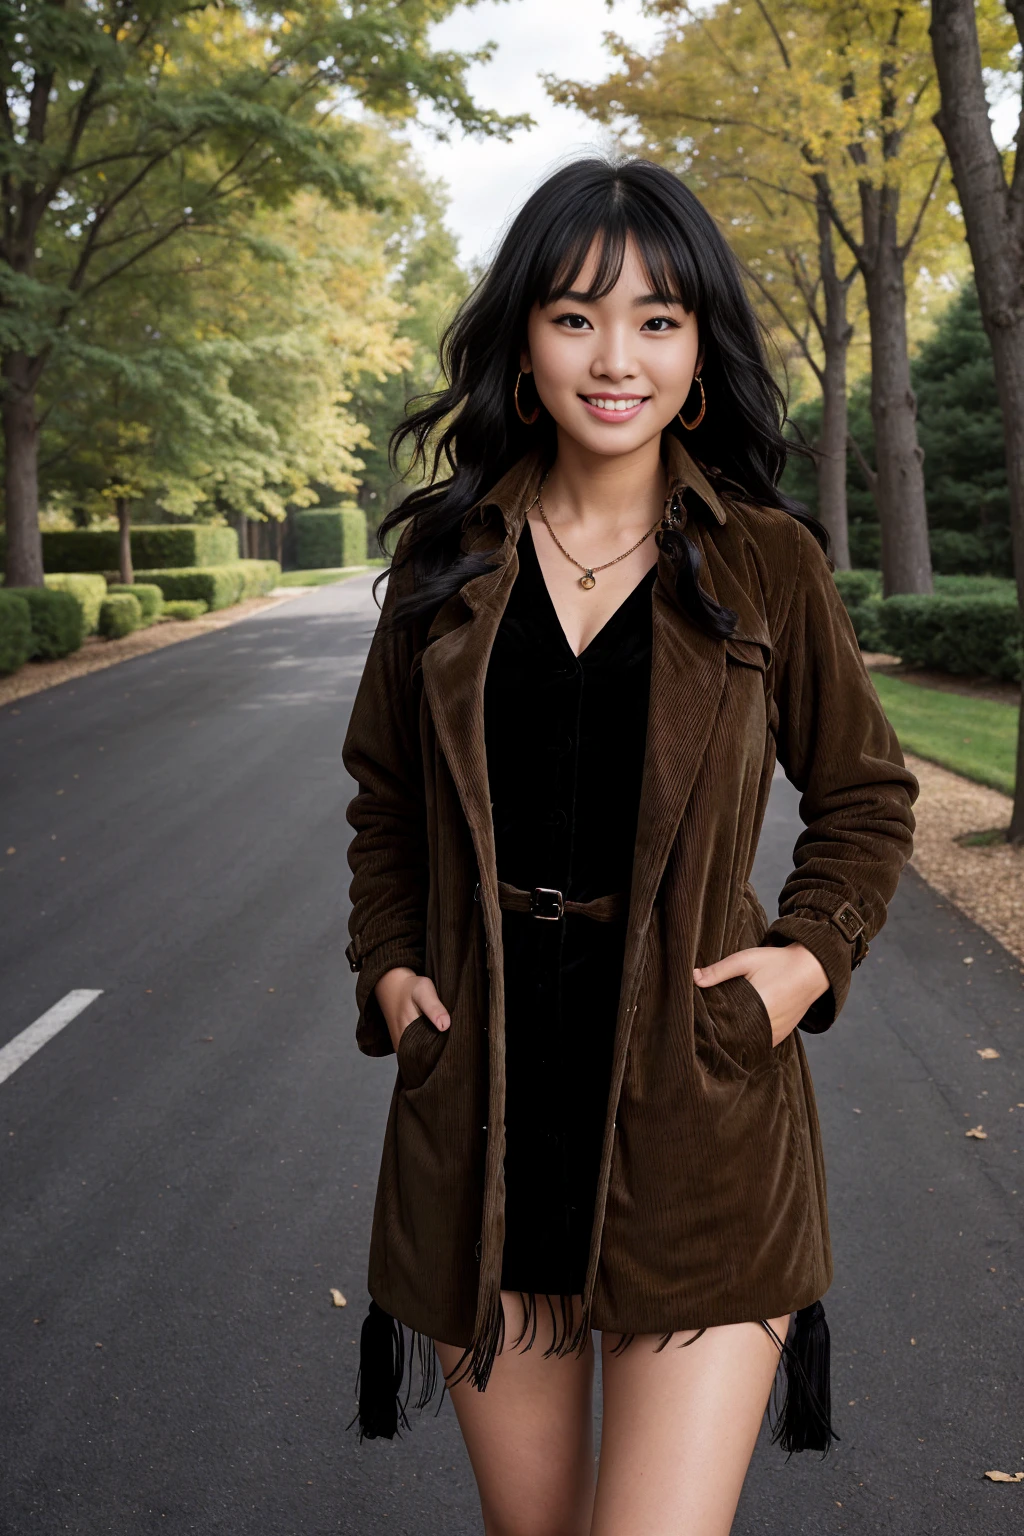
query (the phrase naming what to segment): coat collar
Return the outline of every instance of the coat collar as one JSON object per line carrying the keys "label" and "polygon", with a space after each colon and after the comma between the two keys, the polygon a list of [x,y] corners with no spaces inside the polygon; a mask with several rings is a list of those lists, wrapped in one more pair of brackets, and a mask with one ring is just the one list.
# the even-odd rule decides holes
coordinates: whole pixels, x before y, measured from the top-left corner
{"label": "coat collar", "polygon": [[[534,503],[547,467],[546,459],[540,449],[534,449],[512,466],[490,491],[469,509],[462,519],[463,528],[470,531],[476,523],[486,522],[492,508],[500,514],[507,534],[517,540],[527,513]],[[727,522],[726,508],[696,461],[692,458],[678,438],[666,431],[662,440],[668,479],[665,503],[666,510],[674,504],[680,510],[681,520],[685,522],[685,491],[689,489],[702,500],[720,527]]]}

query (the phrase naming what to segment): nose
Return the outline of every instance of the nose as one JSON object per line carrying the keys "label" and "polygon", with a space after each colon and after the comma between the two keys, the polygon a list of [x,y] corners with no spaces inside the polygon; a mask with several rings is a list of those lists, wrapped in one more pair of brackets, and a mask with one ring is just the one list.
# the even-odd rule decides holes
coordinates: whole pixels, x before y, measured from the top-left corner
{"label": "nose", "polygon": [[626,325],[614,325],[602,331],[601,344],[592,362],[590,371],[595,379],[616,383],[626,382],[637,377],[641,370],[633,348],[632,328]]}

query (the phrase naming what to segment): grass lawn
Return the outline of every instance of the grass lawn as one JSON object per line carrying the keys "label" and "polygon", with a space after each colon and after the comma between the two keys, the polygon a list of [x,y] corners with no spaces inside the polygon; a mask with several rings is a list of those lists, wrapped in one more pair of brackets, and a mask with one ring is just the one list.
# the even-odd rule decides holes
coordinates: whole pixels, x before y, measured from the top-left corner
{"label": "grass lawn", "polygon": [[282,587],[297,586],[315,586],[343,581],[353,575],[362,573],[367,567],[380,567],[386,563],[382,557],[370,558],[363,567],[318,568],[306,570],[293,570],[282,573],[277,584]]}
{"label": "grass lawn", "polygon": [[872,681],[903,748],[907,751],[982,784],[1013,795],[1018,721],[1018,709],[1013,705],[938,691],[882,674],[872,672]]}

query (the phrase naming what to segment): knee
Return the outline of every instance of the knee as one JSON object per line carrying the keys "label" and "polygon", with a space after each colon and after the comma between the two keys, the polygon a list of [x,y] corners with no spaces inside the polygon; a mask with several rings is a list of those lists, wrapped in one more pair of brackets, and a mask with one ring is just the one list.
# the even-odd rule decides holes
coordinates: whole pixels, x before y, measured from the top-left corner
{"label": "knee", "polygon": [[494,1518],[485,1515],[484,1524],[485,1536],[589,1536],[591,1517],[590,1513],[581,1510],[561,1513],[528,1509]]}

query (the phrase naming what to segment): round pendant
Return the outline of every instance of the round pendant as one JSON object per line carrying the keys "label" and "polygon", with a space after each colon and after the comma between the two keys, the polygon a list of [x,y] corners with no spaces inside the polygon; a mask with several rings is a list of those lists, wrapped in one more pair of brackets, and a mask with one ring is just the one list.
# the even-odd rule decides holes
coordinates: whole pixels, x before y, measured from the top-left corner
{"label": "round pendant", "polygon": [[578,580],[581,587],[588,590],[593,588],[596,584],[596,579],[589,570]]}

